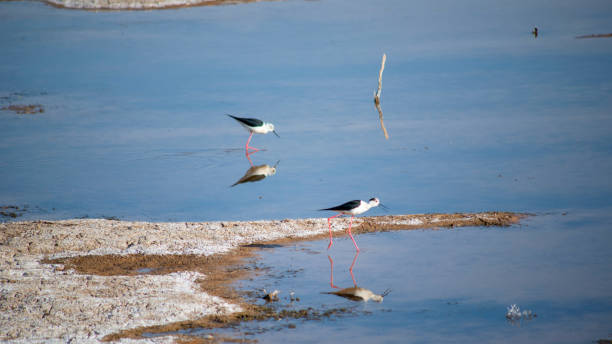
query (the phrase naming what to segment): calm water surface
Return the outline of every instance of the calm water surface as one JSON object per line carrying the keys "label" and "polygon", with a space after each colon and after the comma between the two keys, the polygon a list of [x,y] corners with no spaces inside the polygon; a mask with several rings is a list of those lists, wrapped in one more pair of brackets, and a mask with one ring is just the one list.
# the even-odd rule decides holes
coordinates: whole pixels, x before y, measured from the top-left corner
{"label": "calm water surface", "polygon": [[[418,342],[465,342],[484,337],[494,341],[586,342],[611,336],[610,212],[612,197],[612,39],[574,39],[580,35],[612,32],[612,6],[609,1],[563,2],[537,1],[494,4],[484,1],[293,1],[159,11],[91,12],[56,9],[36,2],[0,2],[0,107],[16,104],[42,104],[46,111],[40,115],[22,115],[0,110],[0,205],[28,206],[19,219],[58,219],[80,217],[115,217],[126,220],[185,221],[272,219],[323,216],[315,210],[353,199],[377,196],[396,213],[447,212],[497,210],[531,212],[540,215],[525,221],[529,225],[504,229],[401,232],[358,236],[365,249],[356,261],[356,280],[372,291],[394,290],[382,304],[357,305],[373,314],[298,325],[298,329],[260,334],[262,341],[282,341],[285,335],[305,341],[316,331],[319,341],[337,341],[349,335],[361,341],[407,339]],[[272,251],[264,262],[285,272],[288,260],[298,272],[294,278],[270,280],[296,292],[307,305],[351,302],[318,292],[326,290],[329,265],[323,242],[298,245],[315,253],[288,247]],[[251,155],[254,165],[278,164],[276,174],[263,180],[231,187],[250,167],[243,150],[248,134],[224,113],[247,115],[274,122],[281,137],[256,135],[251,145],[267,150]],[[346,269],[354,258],[349,241],[343,240],[330,253],[336,265],[337,285],[351,285]],[[372,100],[382,54],[388,57],[383,79],[382,108],[390,139],[385,141]],[[503,316],[510,303],[535,311],[539,317],[520,326],[508,324]],[[538,39],[529,34],[535,25],[540,30]]]}
{"label": "calm water surface", "polygon": [[[464,228],[449,230],[420,230],[359,235],[357,239],[362,250],[356,257],[352,242],[347,238],[337,239],[329,252],[326,240],[266,249],[256,263],[260,273],[254,280],[239,282],[237,288],[263,295],[262,287],[268,291],[279,290],[280,300],[270,305],[279,309],[299,310],[311,307],[320,312],[341,309],[349,310],[319,321],[288,318],[261,322],[244,323],[238,328],[211,332],[244,339],[256,339],[266,343],[300,343],[349,341],[359,343],[471,343],[475,342],[524,343],[592,343],[596,340],[612,337],[612,253],[610,249],[612,212],[586,212],[543,214],[527,219],[520,225],[504,228]],[[355,284],[379,294],[391,290],[382,303],[353,301],[325,293],[333,290],[331,283],[340,288],[351,287]],[[505,316],[510,304],[516,304],[523,310],[530,310],[538,316],[530,320],[509,321]],[[209,330],[193,329],[181,333],[201,336],[209,334]],[[291,292],[299,301],[291,300]]]}
{"label": "calm water surface", "polygon": [[[314,210],[347,200],[377,196],[397,213],[496,210],[532,211],[609,206],[612,195],[612,47],[610,39],[574,39],[578,35],[612,31],[612,6],[607,0],[557,4],[541,1],[492,6],[482,1],[405,2],[399,1],[287,1],[160,11],[96,12],[61,10],[33,2],[4,2],[0,4],[0,105],[41,103],[46,113],[34,117],[0,111],[0,205],[30,205],[21,219],[115,216],[119,218],[160,221],[290,218],[320,215]],[[252,156],[254,165],[279,162],[277,174],[262,181],[229,188],[250,167],[242,152],[248,134],[224,113],[246,114],[274,122],[281,137],[256,135],[252,146],[268,149]],[[383,51],[388,55],[383,81],[382,106],[390,139],[385,141],[372,100]],[[541,30],[537,40],[529,33],[536,24]]]}
{"label": "calm water surface", "polygon": [[[356,238],[363,249],[355,261],[352,274],[358,285],[380,294],[387,289],[392,289],[382,303],[350,301],[334,295],[320,294],[333,290],[330,284],[331,265],[328,259],[333,261],[333,284],[342,288],[354,286],[349,270],[355,255],[350,239],[339,240],[329,252],[325,241],[299,244],[264,253],[261,268],[269,269],[268,273],[241,285],[246,289],[264,288],[281,290],[280,306],[297,309],[311,307],[318,309],[349,308],[357,314],[320,322],[307,322],[292,319],[244,325],[242,334],[267,328],[258,338],[265,342],[312,342],[314,338],[326,342],[348,341],[362,343],[380,342],[451,343],[490,342],[591,343],[596,339],[609,338],[612,334],[612,253],[609,249],[612,221],[610,213],[584,213],[541,215],[524,221],[522,225],[508,228],[467,228],[435,231],[427,230],[361,235]],[[535,312],[537,318],[512,323],[504,317],[510,304]],[[300,298],[299,302],[290,303],[289,294],[292,290]],[[287,324],[297,325],[295,329],[275,330]]]}

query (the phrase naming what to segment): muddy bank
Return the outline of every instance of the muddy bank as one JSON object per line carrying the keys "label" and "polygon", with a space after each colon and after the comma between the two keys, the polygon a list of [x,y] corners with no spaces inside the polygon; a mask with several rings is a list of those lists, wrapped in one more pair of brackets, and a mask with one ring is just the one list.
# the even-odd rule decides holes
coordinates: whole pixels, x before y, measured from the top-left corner
{"label": "muddy bank", "polygon": [[[300,240],[310,240],[329,236],[326,218],[268,221],[185,223],[154,223],[91,219],[56,221],[32,221],[0,224],[0,340],[22,343],[65,342],[72,340],[87,343],[119,339],[129,342],[144,332],[165,332],[170,328],[180,328],[197,326],[208,327],[264,317],[276,317],[277,313],[248,304],[228,286],[237,278],[243,278],[253,271],[243,262],[254,257],[261,245],[279,244]],[[521,214],[491,212],[475,214],[433,214],[355,218],[354,234],[387,230],[470,226],[505,226],[519,222]],[[348,224],[348,219],[339,219],[333,223],[334,236],[341,236]],[[186,340],[179,337],[144,338],[138,342],[162,342]],[[308,313],[297,316],[317,316]]]}
{"label": "muddy bank", "polygon": [[12,111],[18,114],[39,114],[44,113],[44,108],[42,105],[38,104],[32,104],[28,105],[8,105],[10,106],[0,108],[0,110]]}

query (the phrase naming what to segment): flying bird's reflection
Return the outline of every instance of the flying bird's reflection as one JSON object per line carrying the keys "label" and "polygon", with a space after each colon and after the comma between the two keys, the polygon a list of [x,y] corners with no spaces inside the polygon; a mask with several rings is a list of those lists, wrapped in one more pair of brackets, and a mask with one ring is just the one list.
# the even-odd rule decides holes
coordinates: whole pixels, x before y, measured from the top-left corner
{"label": "flying bird's reflection", "polygon": [[252,166],[247,170],[243,177],[241,177],[238,181],[230,186],[233,187],[239,184],[253,182],[261,181],[267,177],[274,175],[276,173],[276,169],[279,162],[278,162],[273,166],[267,165],[267,164]]}
{"label": "flying bird's reflection", "polygon": [[357,251],[349,270],[354,286],[355,287],[351,287],[342,289],[333,283],[333,259],[328,254],[328,258],[330,262],[331,271],[330,282],[330,287],[341,290],[330,292],[324,292],[324,294],[331,294],[346,298],[353,301],[361,301],[366,302],[370,300],[378,302],[382,302],[384,297],[389,294],[390,290],[388,289],[380,295],[373,292],[371,290],[360,287],[358,287],[353,273],[353,269],[360,251]]}

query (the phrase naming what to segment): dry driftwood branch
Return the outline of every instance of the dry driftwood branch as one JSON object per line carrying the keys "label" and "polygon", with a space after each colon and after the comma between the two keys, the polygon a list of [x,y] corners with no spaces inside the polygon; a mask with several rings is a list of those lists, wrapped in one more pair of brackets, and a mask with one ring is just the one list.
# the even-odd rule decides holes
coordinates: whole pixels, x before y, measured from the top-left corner
{"label": "dry driftwood branch", "polygon": [[389,136],[383,121],[383,115],[382,110],[380,106],[380,97],[382,86],[382,76],[385,65],[386,59],[386,54],[383,54],[381,66],[381,68],[379,72],[378,87],[377,91],[375,92],[374,99],[375,105],[378,111],[379,115],[380,123],[386,139],[388,140]]}
{"label": "dry driftwood branch", "polygon": [[380,97],[382,86],[382,75],[384,70],[386,59],[386,54],[383,54],[381,66],[381,68],[379,72],[378,87],[378,88],[375,94],[374,99],[375,103],[378,104],[380,103]]}

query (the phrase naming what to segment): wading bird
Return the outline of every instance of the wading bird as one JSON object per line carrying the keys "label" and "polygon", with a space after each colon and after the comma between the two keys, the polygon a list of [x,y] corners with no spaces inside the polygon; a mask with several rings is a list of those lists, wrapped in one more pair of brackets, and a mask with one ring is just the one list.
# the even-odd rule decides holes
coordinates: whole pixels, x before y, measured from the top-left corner
{"label": "wading bird", "polygon": [[328,246],[328,250],[332,246],[333,242],[332,238],[331,223],[331,219],[343,215],[351,215],[351,219],[350,224],[348,229],[348,233],[352,240],[354,244],[357,251],[360,251],[353,237],[351,232],[352,222],[355,215],[361,214],[369,210],[369,209],[380,205],[381,207],[386,208],[377,198],[372,198],[367,202],[360,200],[356,200],[350,201],[340,205],[331,208],[319,209],[322,211],[335,211],[339,213],[339,214],[332,216],[328,218],[328,222],[330,237],[330,242]]}
{"label": "wading bird", "polygon": [[250,141],[252,137],[253,133],[262,134],[266,134],[272,132],[278,137],[280,137],[276,132],[273,124],[254,118],[242,118],[227,114],[230,117],[237,121],[245,128],[251,133],[247,141],[245,148],[247,154],[250,154],[249,149],[253,149],[253,153],[260,150],[249,146]]}

